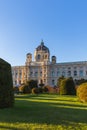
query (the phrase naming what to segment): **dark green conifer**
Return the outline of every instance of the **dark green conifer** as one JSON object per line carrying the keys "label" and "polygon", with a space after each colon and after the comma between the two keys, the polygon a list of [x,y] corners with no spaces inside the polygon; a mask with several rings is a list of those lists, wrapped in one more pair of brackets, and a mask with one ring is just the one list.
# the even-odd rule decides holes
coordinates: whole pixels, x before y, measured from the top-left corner
{"label": "dark green conifer", "polygon": [[13,86],[12,76],[11,69],[11,65],[2,59],[0,57],[0,108],[2,108],[13,107],[14,103],[14,99]]}

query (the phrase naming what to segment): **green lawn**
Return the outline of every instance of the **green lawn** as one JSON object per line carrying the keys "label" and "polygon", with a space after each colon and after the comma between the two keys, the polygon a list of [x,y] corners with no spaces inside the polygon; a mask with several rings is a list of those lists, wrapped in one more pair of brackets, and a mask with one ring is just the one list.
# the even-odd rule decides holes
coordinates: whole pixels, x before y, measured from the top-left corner
{"label": "green lawn", "polygon": [[14,108],[6,109],[0,109],[0,130],[87,130],[87,104],[80,103],[78,100],[75,96],[62,96],[50,94],[44,94],[40,95],[22,95],[16,96],[15,100],[15,104]]}

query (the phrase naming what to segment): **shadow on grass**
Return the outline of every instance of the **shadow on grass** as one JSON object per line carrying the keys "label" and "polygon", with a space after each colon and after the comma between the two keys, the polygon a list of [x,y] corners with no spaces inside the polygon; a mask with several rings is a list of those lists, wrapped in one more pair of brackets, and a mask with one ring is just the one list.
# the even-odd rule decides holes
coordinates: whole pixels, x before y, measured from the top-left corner
{"label": "shadow on grass", "polygon": [[[71,124],[73,125],[75,122],[75,124],[82,123],[87,123],[87,110],[84,109],[87,107],[87,105],[69,104],[65,102],[61,104],[61,100],[57,99],[59,102],[53,102],[53,101],[57,101],[53,99],[52,100],[52,102],[50,102],[49,102],[48,98],[44,99],[44,102],[42,102],[40,98],[39,100],[37,96],[36,97],[37,101],[35,101],[27,100],[27,98],[30,99],[31,99],[36,96],[32,96],[29,98],[29,96],[25,95],[27,96],[22,96],[21,100],[16,100],[14,108],[8,109],[6,109],[0,110],[0,122],[13,123],[19,122],[20,123],[35,123],[40,124],[63,125],[63,124],[67,126]],[[6,126],[0,126],[0,127],[4,128]],[[16,97],[19,99],[20,99],[20,97]],[[21,128],[19,129],[21,130]],[[71,102],[72,104],[72,101]],[[11,128],[12,130],[12,127]]]}
{"label": "shadow on grass", "polygon": [[22,128],[18,128],[18,129],[13,126],[14,127],[10,126],[12,127],[0,125],[0,130],[2,129],[7,130],[24,130]]}

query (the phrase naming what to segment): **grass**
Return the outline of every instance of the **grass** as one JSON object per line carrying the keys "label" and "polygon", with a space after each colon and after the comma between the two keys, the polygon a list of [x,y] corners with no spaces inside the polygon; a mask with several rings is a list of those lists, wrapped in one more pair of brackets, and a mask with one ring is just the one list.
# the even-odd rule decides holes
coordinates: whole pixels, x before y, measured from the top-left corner
{"label": "grass", "polygon": [[14,108],[6,109],[0,109],[0,130],[87,130],[87,104],[80,103],[76,97],[74,96],[63,96],[48,94],[44,94],[40,95],[20,95],[16,96],[15,100],[15,104]]}

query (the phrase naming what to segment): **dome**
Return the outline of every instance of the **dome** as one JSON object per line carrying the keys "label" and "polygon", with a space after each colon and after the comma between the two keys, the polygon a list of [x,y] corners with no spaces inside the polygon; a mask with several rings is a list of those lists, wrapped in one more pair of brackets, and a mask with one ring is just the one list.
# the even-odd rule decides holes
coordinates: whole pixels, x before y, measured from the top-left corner
{"label": "dome", "polygon": [[33,55],[30,53],[25,54],[28,56],[29,55]]}
{"label": "dome", "polygon": [[44,44],[43,40],[42,40],[40,45],[36,48],[36,51],[42,51],[49,52],[49,50]]}

